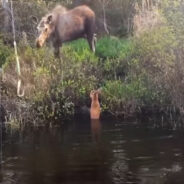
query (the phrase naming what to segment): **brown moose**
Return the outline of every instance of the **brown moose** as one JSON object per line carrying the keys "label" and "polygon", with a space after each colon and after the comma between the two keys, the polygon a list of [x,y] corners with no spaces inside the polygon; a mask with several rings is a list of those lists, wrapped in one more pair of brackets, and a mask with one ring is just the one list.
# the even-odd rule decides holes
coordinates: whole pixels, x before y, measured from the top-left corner
{"label": "brown moose", "polygon": [[58,6],[57,6],[49,13],[42,18],[37,27],[39,34],[38,38],[36,40],[36,44],[38,48],[43,46],[46,40],[50,39],[52,43],[55,50],[55,55],[59,57],[59,47],[62,46],[62,43],[69,41],[75,40],[79,38],[86,38],[92,51],[95,52],[95,40],[96,42],[95,35],[95,14],[89,7],[85,5],[79,6],[70,10],[68,10],[64,7],[60,5]]}
{"label": "brown moose", "polygon": [[91,101],[90,116],[91,119],[98,119],[100,118],[101,108],[100,110],[100,105],[98,97],[100,92],[102,91],[98,90],[92,90],[90,94]]}

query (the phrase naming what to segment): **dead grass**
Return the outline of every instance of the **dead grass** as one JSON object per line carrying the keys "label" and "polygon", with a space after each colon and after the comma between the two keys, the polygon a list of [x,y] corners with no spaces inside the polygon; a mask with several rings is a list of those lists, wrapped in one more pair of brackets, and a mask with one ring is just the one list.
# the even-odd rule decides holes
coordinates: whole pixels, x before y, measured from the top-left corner
{"label": "dead grass", "polygon": [[135,6],[136,13],[137,12],[135,16],[134,17],[134,21],[133,19],[134,25],[134,33],[137,37],[138,36],[142,33],[146,31],[149,31],[157,26],[161,25],[164,22],[162,17],[159,12],[158,7],[154,6],[147,8],[139,7],[137,3]]}

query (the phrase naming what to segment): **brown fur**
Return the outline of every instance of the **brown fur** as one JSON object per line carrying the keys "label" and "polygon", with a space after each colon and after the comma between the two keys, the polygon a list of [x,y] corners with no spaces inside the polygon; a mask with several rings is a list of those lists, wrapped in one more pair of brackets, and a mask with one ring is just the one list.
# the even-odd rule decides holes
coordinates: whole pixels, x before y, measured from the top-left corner
{"label": "brown fur", "polygon": [[42,18],[39,24],[38,25],[38,30],[40,33],[37,39],[36,38],[36,43],[37,47],[42,47],[46,40],[50,39],[52,42],[55,49],[55,53],[58,57],[59,53],[59,47],[65,42],[74,40],[80,38],[87,38],[90,48],[94,53],[95,51],[95,14],[88,6],[82,5],[70,10],[68,10],[64,7],[63,6],[59,6],[55,7],[52,11]]}
{"label": "brown fur", "polygon": [[100,105],[99,101],[98,96],[100,92],[98,90],[94,90],[92,91],[91,91],[90,95],[91,101],[90,116],[91,119],[98,119],[100,118],[101,108],[100,110]]}

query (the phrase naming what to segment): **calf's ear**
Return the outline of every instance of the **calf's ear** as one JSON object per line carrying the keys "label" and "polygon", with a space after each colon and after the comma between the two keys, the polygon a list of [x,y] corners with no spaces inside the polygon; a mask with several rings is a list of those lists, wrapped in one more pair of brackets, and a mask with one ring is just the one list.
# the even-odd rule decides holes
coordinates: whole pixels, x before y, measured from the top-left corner
{"label": "calf's ear", "polygon": [[50,24],[51,23],[53,19],[53,15],[49,15],[47,18],[47,23]]}

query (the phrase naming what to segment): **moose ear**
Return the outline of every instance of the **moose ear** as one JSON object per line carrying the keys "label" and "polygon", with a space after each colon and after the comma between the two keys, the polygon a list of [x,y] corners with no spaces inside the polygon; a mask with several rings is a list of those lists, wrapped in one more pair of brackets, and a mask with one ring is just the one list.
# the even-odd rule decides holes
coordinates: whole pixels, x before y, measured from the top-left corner
{"label": "moose ear", "polygon": [[34,16],[31,16],[31,19],[34,24],[38,24],[38,18]]}
{"label": "moose ear", "polygon": [[49,15],[47,18],[47,23],[50,24],[51,23],[53,19],[53,15]]}

